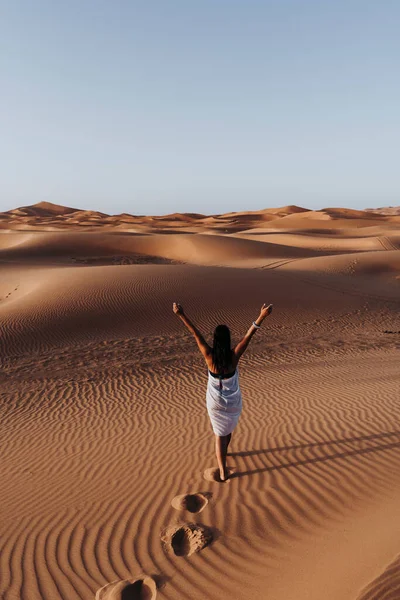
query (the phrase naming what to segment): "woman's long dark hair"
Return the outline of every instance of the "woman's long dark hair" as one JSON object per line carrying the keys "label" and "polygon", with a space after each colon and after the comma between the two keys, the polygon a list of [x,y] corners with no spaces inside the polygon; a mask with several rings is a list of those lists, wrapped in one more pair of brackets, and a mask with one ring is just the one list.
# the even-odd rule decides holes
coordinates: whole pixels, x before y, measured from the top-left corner
{"label": "woman's long dark hair", "polygon": [[212,352],[213,367],[217,373],[221,373],[231,367],[232,361],[231,338],[229,328],[225,325],[218,325],[214,332],[214,336]]}

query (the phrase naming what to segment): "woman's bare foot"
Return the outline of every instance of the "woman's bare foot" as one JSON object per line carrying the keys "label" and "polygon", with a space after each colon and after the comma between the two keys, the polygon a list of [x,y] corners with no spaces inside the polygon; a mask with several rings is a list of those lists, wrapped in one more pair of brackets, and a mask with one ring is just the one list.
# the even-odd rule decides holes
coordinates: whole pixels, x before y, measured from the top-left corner
{"label": "woman's bare foot", "polygon": [[224,470],[220,469],[220,479],[223,483],[225,481],[229,478],[229,473],[227,469]]}
{"label": "woman's bare foot", "polygon": [[221,483],[230,482],[232,477],[235,471],[232,468],[226,467],[225,471],[225,475],[224,480],[221,476],[221,473],[219,468],[212,467],[205,470],[204,473],[204,479],[208,481]]}

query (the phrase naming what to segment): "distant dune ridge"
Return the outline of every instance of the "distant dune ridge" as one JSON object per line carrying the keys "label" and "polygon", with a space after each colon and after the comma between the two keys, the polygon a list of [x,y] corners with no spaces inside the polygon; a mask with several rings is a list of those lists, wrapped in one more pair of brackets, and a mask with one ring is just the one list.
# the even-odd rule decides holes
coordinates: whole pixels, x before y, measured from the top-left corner
{"label": "distant dune ridge", "polygon": [[[144,600],[364,600],[397,599],[399,590],[400,466],[400,385],[398,359],[400,344],[400,208],[358,210],[331,208],[314,211],[295,206],[213,215],[190,213],[155,216],[104,213],[41,203],[0,213],[0,383],[0,598],[7,600],[81,600],[134,598]],[[243,335],[265,301],[275,308],[253,340],[239,367],[244,409],[230,447],[228,483],[218,483],[212,433],[205,406],[206,368],[193,340],[172,312],[172,303],[179,300],[211,344],[214,327],[222,321],[230,326],[234,344]]]}
{"label": "distant dune ridge", "polygon": [[394,207],[396,206],[392,206],[390,207],[385,207],[373,209],[368,209],[373,213],[378,213],[384,215],[400,216],[400,206]]}
{"label": "distant dune ridge", "polygon": [[[118,215],[108,215],[100,212],[67,207],[47,202],[41,202],[36,204],[11,210],[0,214],[0,228],[25,229],[44,227],[48,229],[61,229],[79,226],[85,230],[96,227],[109,228],[126,228],[130,226],[144,232],[151,231],[155,229],[187,231],[189,233],[200,231],[231,233],[238,232],[251,226],[260,227],[264,223],[268,223],[268,227],[282,227],[294,228],[298,226],[297,220],[305,219],[318,222],[335,219],[340,220],[344,219],[354,221],[354,226],[360,226],[359,221],[367,222],[375,219],[379,225],[383,221],[390,222],[390,217],[400,217],[400,208],[357,210],[331,208],[314,211],[293,205],[275,209],[271,208],[257,211],[243,212],[235,212],[217,215],[206,215],[194,213],[174,213],[169,215],[155,216],[146,216],[132,215],[125,213]],[[290,220],[278,223],[282,219]]]}

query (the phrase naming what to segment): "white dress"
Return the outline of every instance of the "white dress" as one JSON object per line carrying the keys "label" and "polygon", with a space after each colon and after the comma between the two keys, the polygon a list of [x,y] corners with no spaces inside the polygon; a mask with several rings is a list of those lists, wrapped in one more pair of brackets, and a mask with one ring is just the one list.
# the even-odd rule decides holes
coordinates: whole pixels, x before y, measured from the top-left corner
{"label": "white dress", "polygon": [[229,435],[233,431],[237,424],[242,410],[242,399],[239,384],[238,371],[237,368],[231,377],[226,378],[214,376],[209,372],[206,398],[207,404],[207,409],[211,422],[214,433],[219,436],[224,436]]}

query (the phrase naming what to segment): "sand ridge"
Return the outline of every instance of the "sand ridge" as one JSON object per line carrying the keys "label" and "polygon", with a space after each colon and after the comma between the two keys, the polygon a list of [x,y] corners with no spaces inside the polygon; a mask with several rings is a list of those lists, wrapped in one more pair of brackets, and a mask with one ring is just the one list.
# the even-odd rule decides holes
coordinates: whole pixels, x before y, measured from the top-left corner
{"label": "sand ridge", "polygon": [[100,227],[102,231],[133,227],[142,232],[165,233],[171,231],[211,231],[223,233],[234,232],[251,227],[263,227],[267,222],[269,226],[290,229],[301,223],[300,228],[304,227],[304,222],[319,224],[323,227],[330,229],[336,220],[341,227],[369,227],[374,224],[388,226],[392,223],[398,223],[399,210],[394,208],[361,211],[342,208],[328,208],[316,211],[293,205],[277,208],[243,212],[237,212],[215,215],[207,215],[192,213],[176,213],[158,216],[132,215],[125,213],[118,215],[108,215],[101,212],[67,207],[47,202],[40,202],[33,205],[14,209],[0,214],[0,228],[6,227],[16,230],[62,230],[81,229],[88,230]]}
{"label": "sand ridge", "polygon": [[[6,600],[122,598],[217,600],[272,600],[364,600],[397,597],[400,512],[399,350],[400,225],[396,215],[333,209],[314,211],[293,207],[223,215],[111,216],[42,203],[5,213],[0,234],[1,415],[0,428],[0,596]],[[220,321],[230,324],[233,340],[239,340],[265,300],[274,303],[273,315],[256,335],[239,368],[244,407],[228,459],[230,476],[226,484],[218,482],[211,430],[205,408],[206,369],[191,337],[172,314],[172,301],[179,301],[211,343],[213,329]]]}

